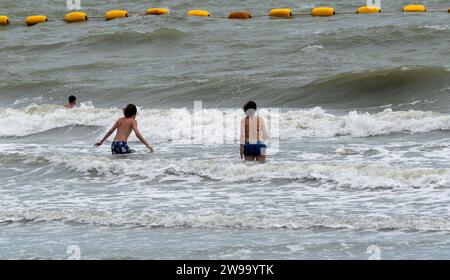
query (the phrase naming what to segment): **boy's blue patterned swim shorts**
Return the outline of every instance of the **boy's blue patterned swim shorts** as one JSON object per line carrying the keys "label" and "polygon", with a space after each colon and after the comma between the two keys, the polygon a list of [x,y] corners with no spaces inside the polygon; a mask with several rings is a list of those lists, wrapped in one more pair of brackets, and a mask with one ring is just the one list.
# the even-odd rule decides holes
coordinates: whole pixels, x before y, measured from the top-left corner
{"label": "boy's blue patterned swim shorts", "polygon": [[126,154],[131,152],[128,145],[127,146],[127,142],[122,141],[118,141],[116,142],[112,142],[111,146],[111,150],[113,155],[120,154]]}

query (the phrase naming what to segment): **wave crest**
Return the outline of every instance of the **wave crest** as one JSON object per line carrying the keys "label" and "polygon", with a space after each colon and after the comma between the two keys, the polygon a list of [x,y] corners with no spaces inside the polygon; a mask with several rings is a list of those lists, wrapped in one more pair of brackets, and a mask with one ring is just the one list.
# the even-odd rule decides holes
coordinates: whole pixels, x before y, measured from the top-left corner
{"label": "wave crest", "polygon": [[[320,107],[310,109],[282,111],[275,109],[266,109],[260,110],[260,115],[270,120],[268,124],[274,137],[280,136],[280,139],[291,138],[298,139],[312,137],[321,137],[325,138],[338,136],[365,137],[398,133],[423,133],[438,130],[450,130],[450,115],[426,111],[396,111],[389,109],[374,114],[352,111],[345,115],[337,115],[329,113]],[[86,103],[73,110],[66,110],[60,106],[50,105],[33,105],[20,109],[0,109],[0,137],[19,137],[45,132],[52,129],[70,126],[88,126],[99,127],[106,131],[122,114],[121,110],[113,108],[109,109],[103,109],[95,108],[92,104]],[[165,141],[178,141],[184,143],[191,143],[193,136],[192,131],[194,115],[189,109],[145,109],[139,111],[137,119],[143,133],[150,138]],[[204,109],[201,125],[204,130],[208,132],[208,136],[203,137],[203,142],[207,144],[222,143],[225,135],[228,139],[237,140],[242,112],[238,109]],[[224,127],[224,119],[231,122]],[[197,115],[197,120],[202,116]],[[133,137],[131,141],[136,141]]]}
{"label": "wave crest", "polygon": [[0,223],[41,222],[57,222],[87,224],[103,226],[131,226],[154,227],[176,227],[199,228],[243,228],[266,229],[277,229],[281,228],[288,229],[325,228],[360,230],[402,230],[425,231],[450,231],[450,222],[444,219],[408,216],[407,215],[399,216],[371,215],[355,216],[315,215],[273,216],[253,214],[237,214],[231,215],[215,213],[205,214],[181,214],[159,213],[115,213],[110,211],[94,210],[82,210],[78,211],[72,210],[57,211],[43,210],[21,210],[17,211],[0,211]]}

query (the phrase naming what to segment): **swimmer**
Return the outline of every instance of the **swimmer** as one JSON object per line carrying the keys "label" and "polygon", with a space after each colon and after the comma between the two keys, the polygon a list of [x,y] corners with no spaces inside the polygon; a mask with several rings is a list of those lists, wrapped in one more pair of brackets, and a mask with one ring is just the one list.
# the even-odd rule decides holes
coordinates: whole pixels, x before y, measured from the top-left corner
{"label": "swimmer", "polygon": [[266,149],[266,144],[264,144],[264,140],[268,138],[268,133],[265,122],[263,118],[256,115],[257,105],[254,101],[249,101],[244,105],[243,109],[246,115],[241,121],[240,146],[240,157],[248,161],[252,161],[265,162],[267,158]]}
{"label": "swimmer", "polygon": [[118,119],[114,125],[106,134],[102,140],[93,146],[97,147],[101,146],[106,139],[117,129],[117,132],[111,146],[111,150],[113,155],[122,154],[126,154],[134,152],[134,151],[130,149],[127,143],[128,138],[132,131],[134,131],[138,139],[148,148],[149,152],[153,152],[153,146],[148,143],[141,134],[138,128],[137,123],[135,119],[137,114],[137,109],[135,105],[129,103],[123,111],[125,116],[119,119]]}
{"label": "swimmer", "polygon": [[70,95],[68,99],[68,103],[64,105],[64,108],[68,109],[72,109],[75,108],[76,104],[76,102],[77,98],[73,95]]}

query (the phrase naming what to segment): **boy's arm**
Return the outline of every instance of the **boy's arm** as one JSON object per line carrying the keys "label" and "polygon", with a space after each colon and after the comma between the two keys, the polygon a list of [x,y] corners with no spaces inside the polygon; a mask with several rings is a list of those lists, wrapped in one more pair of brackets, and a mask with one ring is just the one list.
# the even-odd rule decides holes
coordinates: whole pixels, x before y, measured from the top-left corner
{"label": "boy's arm", "polygon": [[116,121],[116,122],[112,128],[108,131],[102,140],[94,145],[96,147],[101,146],[106,139],[117,129],[118,125],[118,121]]}
{"label": "boy's arm", "polygon": [[132,125],[132,127],[138,139],[152,152],[154,151],[152,145],[149,144],[144,138],[140,132],[136,121],[134,121]]}
{"label": "boy's arm", "polygon": [[242,160],[244,157],[244,153],[245,135],[245,119],[243,119],[241,120],[240,131],[240,156]]}
{"label": "boy's arm", "polygon": [[265,122],[263,118],[260,118],[261,122],[261,128],[263,136],[263,140],[267,140],[270,136],[269,131],[268,132],[267,127]]}

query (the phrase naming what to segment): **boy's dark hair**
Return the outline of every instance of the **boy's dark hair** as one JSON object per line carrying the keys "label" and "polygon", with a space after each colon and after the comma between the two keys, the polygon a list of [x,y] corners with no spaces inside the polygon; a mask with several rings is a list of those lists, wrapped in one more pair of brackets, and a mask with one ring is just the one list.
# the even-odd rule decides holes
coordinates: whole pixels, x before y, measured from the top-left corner
{"label": "boy's dark hair", "polygon": [[124,115],[126,118],[130,118],[137,114],[137,109],[135,105],[133,104],[129,104],[122,110],[124,111]]}
{"label": "boy's dark hair", "polygon": [[76,97],[74,95],[70,95],[72,96],[69,96],[68,100],[70,104],[72,104],[76,101]]}
{"label": "boy's dark hair", "polygon": [[257,104],[253,101],[248,101],[243,107],[244,112],[250,109],[258,110],[257,109]]}

